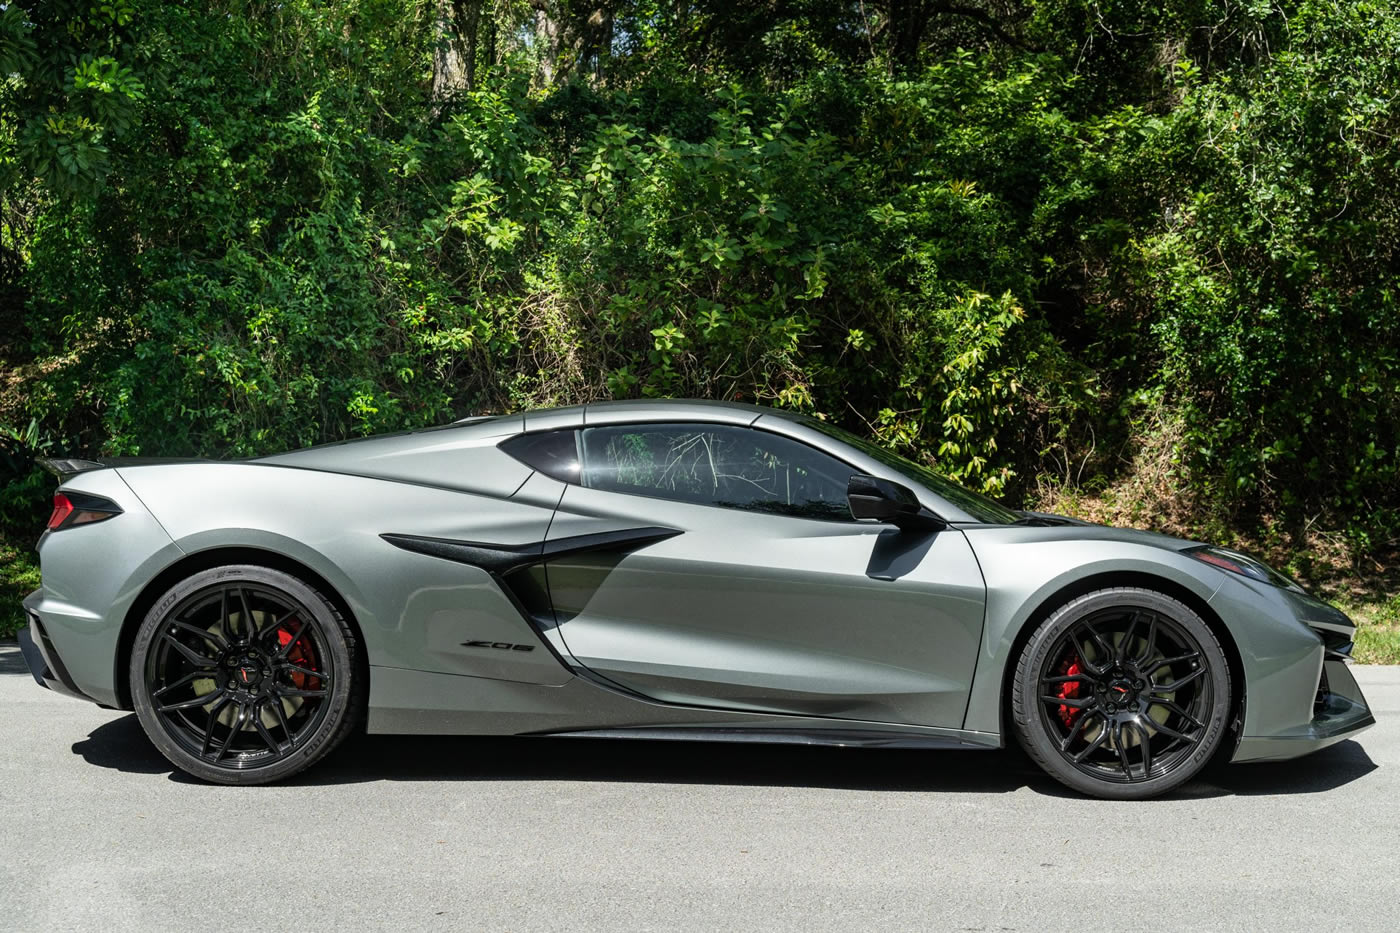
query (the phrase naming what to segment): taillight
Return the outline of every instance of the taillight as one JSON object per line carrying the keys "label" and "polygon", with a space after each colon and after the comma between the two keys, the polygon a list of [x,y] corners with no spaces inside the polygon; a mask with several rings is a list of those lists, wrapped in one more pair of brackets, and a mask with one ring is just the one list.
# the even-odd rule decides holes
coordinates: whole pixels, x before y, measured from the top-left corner
{"label": "taillight", "polygon": [[46,524],[47,530],[54,531],[73,526],[103,521],[120,514],[123,510],[110,500],[103,497],[77,492],[59,492],[55,494],[53,510]]}
{"label": "taillight", "polygon": [[54,497],[53,510],[47,522],[47,529],[55,530],[62,526],[75,509],[67,496],[62,493],[56,493]]}

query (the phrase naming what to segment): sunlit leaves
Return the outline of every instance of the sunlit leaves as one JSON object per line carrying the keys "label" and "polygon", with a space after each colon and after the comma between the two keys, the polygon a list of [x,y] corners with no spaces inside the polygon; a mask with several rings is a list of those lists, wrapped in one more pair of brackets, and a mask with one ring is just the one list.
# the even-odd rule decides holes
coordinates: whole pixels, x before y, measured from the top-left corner
{"label": "sunlit leaves", "polygon": [[1068,482],[1113,483],[1164,424],[1162,476],[1233,514],[1274,509],[1308,520],[1325,512],[1389,540],[1396,531],[1400,373],[1395,244],[1400,241],[1399,15],[1373,0],[1278,4],[1099,4],[1038,0],[1010,28],[1038,50],[1000,41],[975,21],[940,12],[916,64],[895,79],[857,4],[618,4],[608,60],[545,87],[535,77],[530,11],[519,3],[487,7],[476,85],[444,102],[431,99],[432,32],[423,5],[393,1],[167,4],[134,0],[51,0],[0,5],[0,252],[28,351],[47,361],[21,388],[26,413],[111,453],[245,453],[443,421],[452,415],[598,398],[681,395],[751,400],[810,412],[864,432],[973,486],[1015,497],[1050,466]]}

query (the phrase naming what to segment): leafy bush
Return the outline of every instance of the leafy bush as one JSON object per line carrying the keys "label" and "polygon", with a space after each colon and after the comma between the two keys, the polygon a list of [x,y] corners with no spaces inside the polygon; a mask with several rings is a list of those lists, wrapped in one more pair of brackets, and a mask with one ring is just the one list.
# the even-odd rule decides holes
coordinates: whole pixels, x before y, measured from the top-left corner
{"label": "leafy bush", "polygon": [[[476,4],[464,81],[443,92],[441,23],[429,5],[391,0],[186,5],[48,0],[0,9],[0,255],[0,356],[14,373],[0,397],[0,417],[61,439],[69,453],[245,455],[500,409],[610,397],[686,395],[751,400],[810,412],[879,438],[973,486],[1017,500],[1047,471],[1094,490],[1166,444],[1177,490],[1244,531],[1264,523],[1344,529],[1361,548],[1379,547],[1400,532],[1400,333],[1394,273],[1400,228],[1399,12],[1374,0],[1092,6],[1059,0],[930,11],[919,5],[811,1],[736,12],[731,5],[573,4]],[[6,503],[37,500],[41,479],[7,485]]]}

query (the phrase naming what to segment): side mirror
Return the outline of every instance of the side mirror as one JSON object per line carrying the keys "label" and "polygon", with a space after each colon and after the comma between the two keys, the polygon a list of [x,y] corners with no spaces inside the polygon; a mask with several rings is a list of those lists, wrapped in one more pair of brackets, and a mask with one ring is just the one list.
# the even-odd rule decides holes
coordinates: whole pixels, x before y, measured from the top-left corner
{"label": "side mirror", "polygon": [[889,480],[864,474],[850,476],[847,493],[848,503],[852,516],[859,520],[871,520],[894,525],[904,530],[935,531],[945,526],[944,522],[922,507],[915,493],[907,487]]}

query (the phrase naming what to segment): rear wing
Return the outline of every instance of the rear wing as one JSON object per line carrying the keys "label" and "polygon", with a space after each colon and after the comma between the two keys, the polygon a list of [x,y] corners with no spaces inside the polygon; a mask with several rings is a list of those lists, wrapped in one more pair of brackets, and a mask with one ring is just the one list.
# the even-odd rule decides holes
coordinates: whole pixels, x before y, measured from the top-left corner
{"label": "rear wing", "polygon": [[72,477],[84,472],[105,468],[109,465],[100,462],[75,458],[60,459],[44,458],[36,458],[36,462],[46,470],[59,478],[61,484]]}
{"label": "rear wing", "polygon": [[215,462],[205,458],[114,457],[97,460],[91,460],[76,458],[57,459],[51,458],[37,458],[36,462],[59,479],[62,484],[73,477],[89,471],[124,466],[187,463]]}

